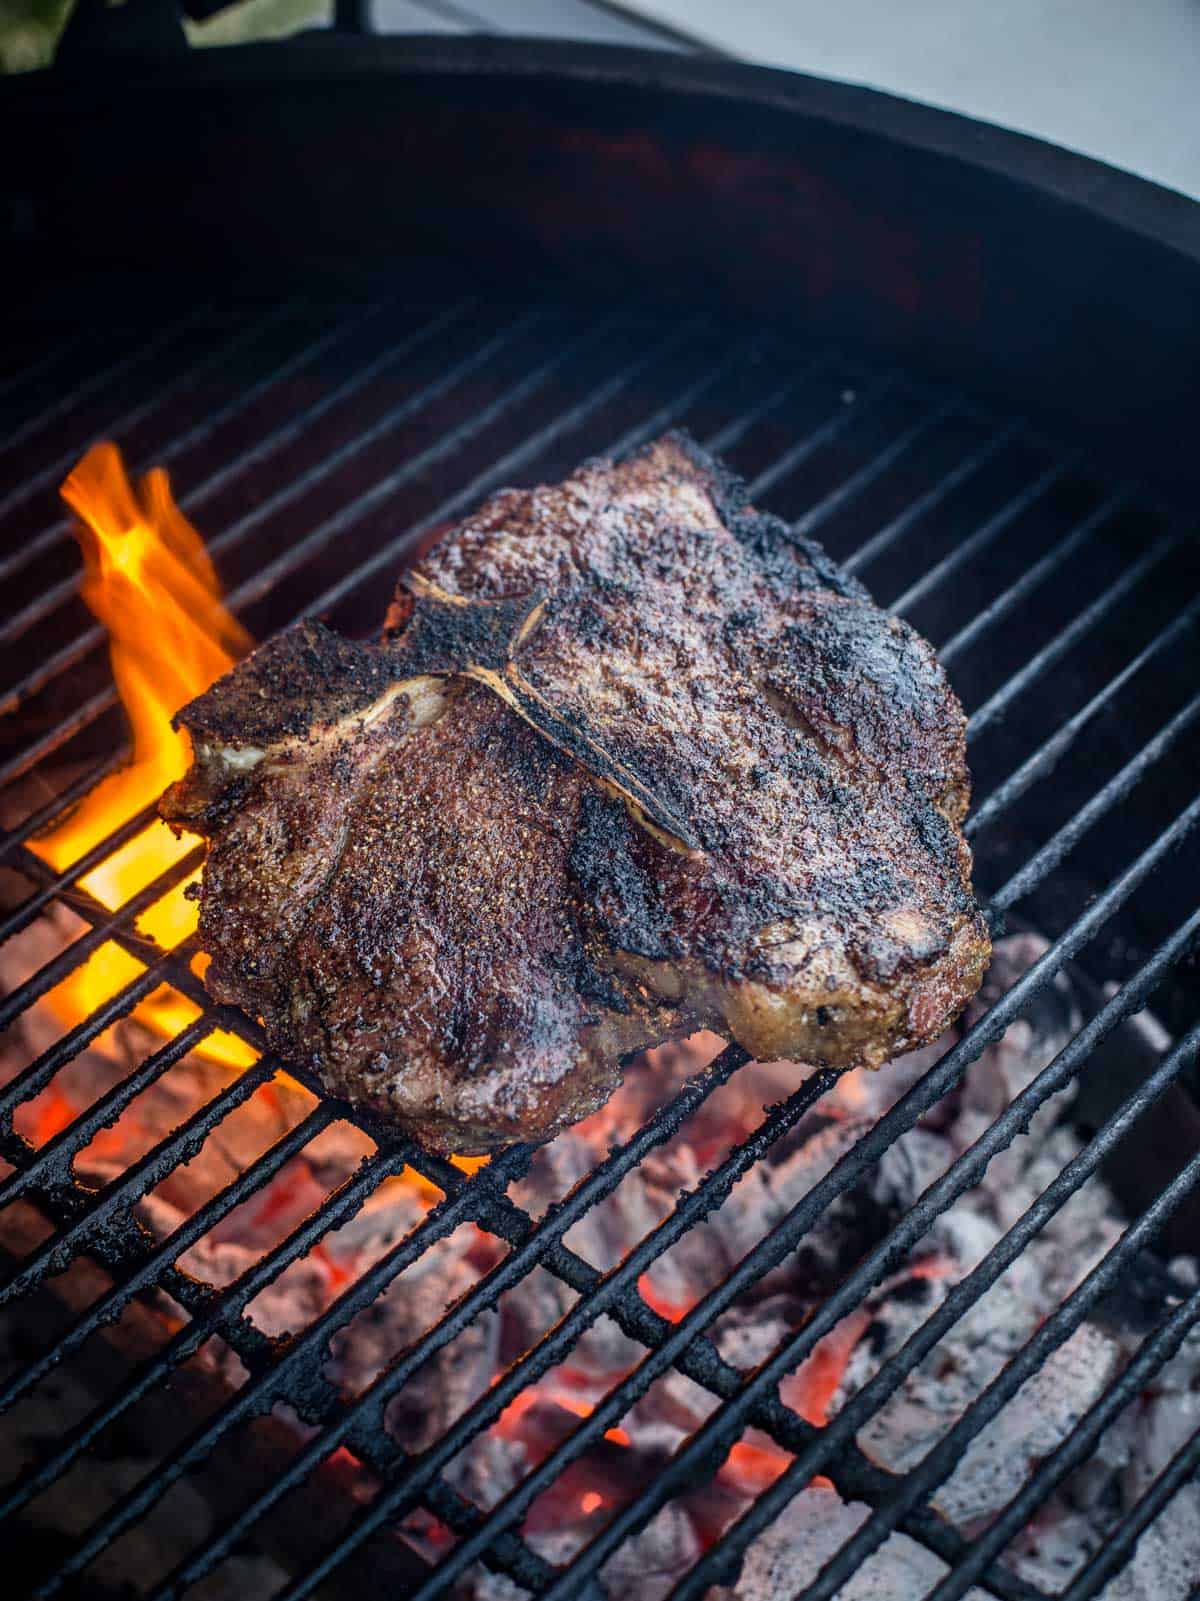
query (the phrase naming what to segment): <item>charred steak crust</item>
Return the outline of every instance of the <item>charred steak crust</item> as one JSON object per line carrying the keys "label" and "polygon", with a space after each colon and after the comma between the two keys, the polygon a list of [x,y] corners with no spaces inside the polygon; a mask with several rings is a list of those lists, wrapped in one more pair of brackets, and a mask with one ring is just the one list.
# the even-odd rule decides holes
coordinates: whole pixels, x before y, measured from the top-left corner
{"label": "charred steak crust", "polygon": [[600,1105],[618,1083],[623,1053],[706,1024],[731,1034],[753,1053],[835,1066],[874,1065],[936,1037],[977,989],[991,946],[970,886],[971,858],[960,828],[969,800],[963,714],[928,643],[886,613],[817,546],[748,504],[743,485],[684,435],[672,434],[620,462],[593,460],[559,486],[497,494],[440,542],[401,584],[379,643],[354,643],[307,622],[274,639],[179,714],[196,747],[193,769],[163,797],[163,816],[210,839],[199,920],[212,994],[261,1015],[271,1047],[445,1151],[484,1151],[515,1139],[543,1139]]}
{"label": "charred steak crust", "polygon": [[398,677],[394,653],[379,645],[348,640],[315,621],[305,620],[260,647],[239,667],[186,706],[174,719],[175,727],[185,726],[195,743],[236,747],[265,747],[286,738],[300,736],[315,726],[368,710]]}

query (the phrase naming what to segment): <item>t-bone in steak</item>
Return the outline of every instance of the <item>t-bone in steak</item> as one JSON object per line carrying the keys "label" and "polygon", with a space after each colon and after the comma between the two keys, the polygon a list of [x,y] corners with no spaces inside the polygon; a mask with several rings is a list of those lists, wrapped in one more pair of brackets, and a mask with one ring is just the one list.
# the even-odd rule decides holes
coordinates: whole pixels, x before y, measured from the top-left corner
{"label": "t-bone in steak", "polygon": [[732,1035],[752,1054],[836,1066],[875,1065],[936,1037],[976,990],[991,947],[970,886],[971,855],[960,831],[969,796],[962,710],[927,642],[883,611],[816,546],[747,504],[743,487],[683,435],[670,435],[621,462],[594,460],[558,486],[498,493],[403,576],[380,640],[361,644],[305,621],[272,640],[181,712],[196,761],[162,801],[163,817],[209,838],[199,920],[210,993],[262,1017],[272,1048],[318,1073],[331,1090],[398,1120],[441,1151],[480,1152],[517,1139],[543,1139],[599,1106],[619,1081],[622,1053],[705,1025]]}

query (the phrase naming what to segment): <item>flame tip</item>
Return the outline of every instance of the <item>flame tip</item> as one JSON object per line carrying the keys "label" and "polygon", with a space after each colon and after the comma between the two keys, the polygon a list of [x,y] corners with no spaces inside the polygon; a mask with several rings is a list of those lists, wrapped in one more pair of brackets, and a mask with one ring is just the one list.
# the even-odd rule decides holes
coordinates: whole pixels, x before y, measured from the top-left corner
{"label": "flame tip", "polygon": [[[220,601],[220,583],[202,538],[176,505],[165,468],[152,467],[134,489],[117,444],[103,439],[92,445],[64,480],[59,493],[75,515],[75,529],[83,557],[82,596],[108,632],[113,677],[129,721],[132,743],[131,763],[100,783],[60,827],[33,843],[33,848],[60,872],[154,800],[188,769],[191,743],[176,721],[180,708],[230,669],[253,642]],[[81,886],[114,911],[192,849],[194,838],[155,820],[79,880]],[[119,946],[109,942],[47,998],[67,1026],[90,1014],[145,968]],[[138,929],[171,949],[196,929],[197,911],[183,884],[156,901],[138,920]],[[141,1003],[132,1015],[169,1036],[196,1014],[182,998],[164,989]],[[211,1035],[197,1051],[238,1070],[248,1065],[247,1048],[230,1036]]]}

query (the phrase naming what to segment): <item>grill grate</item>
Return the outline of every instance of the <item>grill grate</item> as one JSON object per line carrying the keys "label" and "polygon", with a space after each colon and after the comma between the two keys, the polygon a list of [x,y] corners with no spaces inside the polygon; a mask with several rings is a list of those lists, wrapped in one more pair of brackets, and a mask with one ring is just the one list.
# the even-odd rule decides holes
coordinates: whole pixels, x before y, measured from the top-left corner
{"label": "grill grate", "polygon": [[[153,1590],[164,1601],[206,1576],[341,1444],[377,1475],[377,1493],[285,1595],[310,1595],[364,1542],[422,1504],[459,1538],[414,1594],[443,1596],[477,1559],[546,1597],[581,1596],[604,1561],[685,1486],[713,1473],[750,1423],[796,1458],[675,1588],[675,1597],[698,1597],[730,1574],[749,1543],[818,1471],[873,1513],[801,1595],[828,1597],[896,1527],[949,1564],[938,1601],[976,1586],[1005,1601],[1031,1601],[1041,1593],[1003,1566],[1003,1548],[1200,1320],[1200,1290],[1183,1300],[984,1536],[967,1541],[928,1506],[968,1442],[1108,1292],[1200,1179],[1197,1153],[916,1469],[900,1478],[873,1465],[855,1445],[856,1431],[1200,1053],[1200,1024],[1174,1000],[1177,1042],[1032,1207],[829,1425],[818,1429],[783,1404],[777,1385],[866,1294],[1123,1021],[1154,1000],[1195,946],[1195,772],[1178,753],[1200,710],[1195,551],[1186,531],[1074,455],[909,378],[757,333],[620,312],[602,320],[554,307],[500,319],[475,303],[412,312],[380,302],[345,318],[294,304],[230,328],[203,309],[89,376],[90,344],[64,352],[63,396],[23,423],[0,454],[4,584],[17,603],[0,632],[0,707],[9,714],[0,771],[10,802],[0,858],[26,886],[0,925],[0,943],[19,936],[57,903],[89,927],[0,1003],[6,1028],[110,940],[147,967],[0,1091],[0,1209],[31,1199],[55,1226],[0,1286],[0,1307],[21,1301],[85,1252],[104,1264],[113,1285],[0,1388],[7,1411],[136,1299],[159,1287],[187,1316],[164,1346],[0,1493],[0,1519],[14,1519],[210,1338],[219,1333],[246,1366],[243,1386],[82,1534],[32,1593],[55,1596],[236,1430],[285,1401],[318,1429],[292,1462]],[[146,812],[57,874],[27,844],[122,758],[121,731],[99,631],[81,608],[67,522],[47,515],[53,487],[97,432],[115,431],[137,460],[168,462],[249,627],[259,635],[314,612],[353,632],[378,622],[378,586],[438,528],[504,482],[554,479],[597,450],[624,450],[682,423],[748,474],[753,494],[791,517],[935,639],[965,699],[980,802],[968,825],[995,924],[1018,905],[1054,937],[1049,950],[717,1286],[675,1324],[641,1298],[638,1277],[819,1101],[836,1076],[819,1072],[776,1108],[616,1268],[602,1273],[563,1243],[565,1233],[747,1060],[732,1046],[537,1222],[506,1194],[532,1154],[515,1146],[472,1177],[321,1094],[308,1115],[159,1245],[133,1222],[131,1209],[281,1067],[267,1054],[99,1192],[77,1182],[72,1160],[151,1084],[216,1029],[265,1048],[254,1021],[211,1002],[189,966],[193,942],[165,952],[135,928],[139,914],[195,869],[194,851],[114,913],[76,882],[142,826]],[[760,1368],[748,1375],[724,1361],[704,1332],[942,1095],[1070,961],[1085,957],[1125,980],[1061,1053]],[[556,1569],[524,1543],[520,1523],[533,1500],[672,1366],[718,1397],[718,1409],[570,1564]],[[449,1484],[442,1471],[528,1384],[559,1362],[601,1312],[646,1350],[641,1361],[507,1499],[485,1514]],[[577,1292],[576,1305],[424,1452],[407,1455],[382,1428],[383,1407],[418,1368],[537,1265]],[[329,1339],[432,1244],[468,1222],[508,1244],[508,1256],[352,1401],[321,1374]],[[288,1341],[270,1340],[243,1315],[253,1296],[408,1165],[444,1198],[310,1326]],[[375,1153],[295,1231],[225,1289],[199,1282],[176,1265],[184,1250],[266,1184],[320,1130],[351,1116],[375,1141]],[[164,980],[201,1010],[197,1019],[38,1150],[14,1130],[14,1112]],[[1096,1594],[1200,1461],[1196,1434],[1065,1592],[1075,1601]],[[165,350],[192,356],[131,409],[130,389]],[[1188,870],[1145,882],[1182,845]],[[21,419],[23,378],[0,401]]]}

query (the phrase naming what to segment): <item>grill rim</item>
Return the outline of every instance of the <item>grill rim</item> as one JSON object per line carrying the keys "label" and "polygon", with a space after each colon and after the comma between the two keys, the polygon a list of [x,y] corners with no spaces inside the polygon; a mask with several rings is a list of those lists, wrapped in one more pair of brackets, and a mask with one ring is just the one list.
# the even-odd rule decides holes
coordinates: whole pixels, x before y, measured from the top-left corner
{"label": "grill rim", "polygon": [[[363,84],[409,74],[452,83],[466,75],[497,80],[530,78],[642,88],[667,97],[691,96],[785,110],[948,158],[973,170],[1015,180],[1027,188],[1068,203],[1200,263],[1200,205],[1182,193],[1099,159],[989,121],[866,86],[695,52],[668,52],[625,45],[493,35],[310,35],[146,58],[133,51],[121,63],[132,87],[165,73],[173,84],[207,86],[244,81],[271,84],[349,81]],[[20,113],[40,102],[47,84],[63,84],[76,94],[95,81],[95,68],[78,60],[0,81],[0,112]]]}
{"label": "grill rim", "polygon": [[[1023,136],[870,91],[725,63],[711,63],[613,47],[585,47],[505,41],[435,39],[426,41],[372,41],[365,48],[347,41],[298,41],[285,46],[250,47],[171,63],[155,62],[148,75],[175,88],[205,92],[255,84],[272,93],[339,80],[367,89],[373,84],[392,85],[402,76],[439,85],[448,101],[456,96],[465,77],[511,82],[523,91],[538,84],[597,85],[613,91],[613,104],[621,95],[658,94],[674,102],[722,103],[759,114],[758,128],[768,114],[789,114],[798,126],[836,128],[850,140],[866,138],[934,157],[981,180],[987,174],[1034,206],[1051,204],[1109,225],[1114,237],[1134,235],[1149,248],[1148,260],[1168,256],[1194,273],[1200,261],[1200,207],[1151,183]],[[973,739],[1112,611],[1120,596],[1104,594],[1059,637],[1023,668],[1019,687],[1010,679],[972,718]],[[87,76],[65,71],[0,86],[0,116],[30,110],[40,94],[54,116],[86,99],[94,86]],[[1044,746],[987,798],[989,822],[1042,773],[1053,757]],[[0,855],[16,861],[24,872],[33,860],[23,843],[68,803],[60,797],[0,840]],[[523,1543],[502,1538],[495,1551],[501,1570],[530,1577],[537,1588],[546,1588],[546,1568]],[[1121,579],[1126,594],[1178,546],[1183,534],[1170,530]],[[1195,1439],[1144,1496],[1145,1516],[1165,1499],[1167,1478],[1178,1484],[1195,1463]],[[471,1513],[446,1486],[439,1485],[432,1496],[434,1510],[461,1533],[471,1527]],[[947,1546],[944,1527],[918,1515],[903,1525],[954,1564],[963,1550]],[[150,972],[168,977],[184,992],[187,949],[160,960],[130,932],[134,949],[157,964]],[[652,1356],[671,1328],[643,1307],[644,1316],[634,1309],[632,1325]],[[1105,702],[1098,695],[1072,721],[1074,732],[1061,734],[1060,755]],[[1116,1560],[1107,1552],[1072,1585],[1070,1600],[1095,1592],[1097,1564]],[[896,518],[899,528],[876,530],[874,555],[883,555],[913,525]],[[74,732],[106,709],[102,693],[77,710]],[[1111,1552],[1128,1554],[1129,1534],[1142,1514],[1135,1508],[1112,1543]],[[269,1363],[270,1351],[245,1333],[247,1365]],[[82,793],[120,753],[115,753],[71,785],[71,793]],[[1027,1587],[989,1571],[1001,1596],[1028,1595]],[[181,1275],[177,1285],[183,1305],[202,1314],[204,1298],[191,1292]],[[1013,899],[1030,876],[1029,862],[1004,887]],[[76,910],[87,910],[68,884],[52,893]],[[448,1202],[470,1186],[444,1172]],[[216,1028],[217,1013],[199,990],[203,1024]],[[520,1228],[500,1207],[496,1227]],[[60,1189],[68,1228],[77,1217]],[[878,1483],[862,1485],[863,1499],[881,1491]],[[47,1079],[57,1070],[48,1058],[40,1066]],[[1037,856],[1051,871],[1055,864],[1043,849]],[[37,668],[31,678],[48,666],[70,668],[66,659]],[[36,895],[48,881],[31,874]],[[114,914],[101,907],[96,915],[110,923]],[[130,82],[136,84],[140,67],[129,65]],[[38,1171],[53,1171],[57,1152]],[[1118,692],[1110,681],[1101,693],[1105,698]],[[860,550],[855,557],[863,566],[871,558]],[[1162,647],[1142,651],[1138,664]],[[853,1475],[841,1475],[851,1494]],[[144,979],[127,986],[126,999]],[[559,1262],[570,1273],[579,1273],[569,1262]],[[768,1423],[781,1419],[768,1407]],[[1186,626],[1178,617],[1171,629]]]}
{"label": "grill rim", "polygon": [[[493,98],[515,118],[526,104],[559,119],[556,128],[590,138],[574,187],[611,180],[597,127],[660,133],[715,117],[714,148],[726,155],[827,142],[833,186],[852,180],[853,161],[900,163],[907,170],[902,203],[884,217],[887,249],[935,237],[964,212],[964,231],[938,297],[947,319],[875,304],[881,322],[837,326],[846,308],[825,305],[835,339],[857,338],[896,357],[928,350],[940,377],[1038,411],[1060,433],[1081,415],[1177,495],[1200,489],[1200,466],[1161,437],[1171,418],[1200,408],[1194,340],[1181,339],[1200,267],[1200,204],[1151,181],[1022,133],[864,87],[693,54],[597,44],[465,35],[356,38],[334,34],[121,61],[135,104],[155,99],[155,116],[177,136],[169,170],[124,121],[123,99],[106,94],[82,61],[0,83],[0,113],[32,149],[23,213],[35,221],[15,245],[28,253],[48,291],[41,315],[56,320],[66,271],[129,273],[139,258],[120,254],[108,228],[85,231],[66,249],[72,219],[105,181],[84,168],[108,152],[151,162],[140,188],[156,188],[194,157],[201,178],[228,161],[234,188],[241,168],[213,137],[195,138],[217,98],[227,120],[249,114],[261,136],[264,105],[280,113],[299,97],[324,120],[321,153],[335,148],[346,114],[340,95],[395,124],[400,82],[434,109],[439,156],[465,139],[464,173],[479,175],[481,142],[469,121],[480,96]],[[376,205],[360,209],[353,250],[307,251],[285,224],[253,243],[258,252],[287,233],[288,256],[317,287],[364,285],[359,258],[401,261]],[[228,282],[236,293],[254,292],[247,252],[217,250],[223,231],[211,215],[193,236],[172,236],[168,231],[154,243],[179,282]],[[431,283],[475,252],[439,227],[410,170],[388,168],[398,207],[432,229]],[[564,237],[562,255],[540,243],[522,253],[511,280],[588,283],[590,249]],[[994,257],[988,270],[1003,276],[969,312],[957,303],[981,261]],[[726,248],[700,271],[701,299],[711,300],[734,263]],[[771,197],[753,212],[760,230],[802,227],[791,214],[781,219]],[[605,225],[613,242],[637,232],[640,217],[619,207]],[[1140,285],[1133,337],[1110,311],[1127,299],[1130,282]],[[1052,343],[1026,337],[1049,309],[1061,318]],[[794,285],[771,268],[776,305],[795,308]],[[510,183],[493,141],[487,168],[489,181]],[[477,218],[481,199],[468,182],[459,210]],[[854,296],[881,298],[880,282],[861,283],[851,274]],[[648,275],[626,261],[620,271],[644,293]],[[502,191],[519,233],[520,188]],[[711,173],[717,223],[728,199]],[[674,263],[669,294],[676,294],[687,272]],[[336,215],[337,190],[326,190],[319,202]],[[344,166],[348,179],[363,165],[360,152]],[[1031,226],[1039,247],[1025,254]],[[691,252],[703,257],[703,229]]]}

